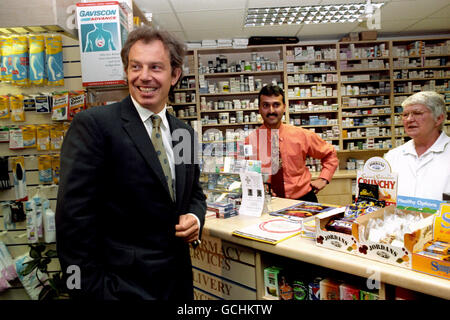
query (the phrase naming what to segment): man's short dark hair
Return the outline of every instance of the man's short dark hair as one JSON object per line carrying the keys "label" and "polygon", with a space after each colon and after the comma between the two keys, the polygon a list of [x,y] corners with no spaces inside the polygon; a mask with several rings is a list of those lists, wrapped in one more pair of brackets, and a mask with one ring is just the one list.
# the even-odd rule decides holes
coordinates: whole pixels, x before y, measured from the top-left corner
{"label": "man's short dark hair", "polygon": [[159,40],[163,43],[164,47],[168,50],[170,58],[170,62],[172,69],[174,73],[176,68],[182,69],[186,49],[184,43],[179,40],[174,36],[170,33],[166,31],[146,26],[142,26],[137,28],[130,32],[124,45],[121,51],[121,55],[123,66],[126,71],[128,67],[128,59],[130,50],[133,45],[137,42],[141,40],[145,43],[148,43],[155,40]]}
{"label": "man's short dark hair", "polygon": [[282,96],[282,101],[284,105],[285,103],[284,92],[282,88],[276,85],[265,85],[260,91],[258,95],[258,99],[259,103],[261,101],[261,97],[262,95],[267,96]]}

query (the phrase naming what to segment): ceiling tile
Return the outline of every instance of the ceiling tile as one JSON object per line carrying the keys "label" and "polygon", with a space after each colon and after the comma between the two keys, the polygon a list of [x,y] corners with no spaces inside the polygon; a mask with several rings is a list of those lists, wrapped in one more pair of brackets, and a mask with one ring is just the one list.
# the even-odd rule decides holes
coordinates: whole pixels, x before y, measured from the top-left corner
{"label": "ceiling tile", "polygon": [[237,28],[232,29],[211,29],[195,30],[191,30],[186,32],[186,41],[195,42],[199,42],[202,40],[208,40],[227,39],[231,39],[236,38],[243,37],[247,38],[247,36],[242,33],[241,29]]}
{"label": "ceiling tile", "polygon": [[220,11],[204,11],[188,12],[178,13],[178,17],[182,26],[186,30],[204,30],[209,28],[211,31],[215,30],[220,31],[220,29],[228,29],[232,26],[236,26],[243,27],[244,17],[242,10],[222,10]]}
{"label": "ceiling tile", "polygon": [[396,20],[382,20],[381,23],[381,29],[377,30],[379,32],[383,32],[387,30],[389,31],[387,32],[399,32],[404,30],[409,26],[410,26],[416,22],[416,20],[412,19],[398,19]]}
{"label": "ceiling tile", "polygon": [[428,17],[429,18],[445,18],[450,19],[450,3],[449,5],[439,10],[433,14]]}
{"label": "ceiling tile", "polygon": [[352,23],[343,23],[321,24],[304,24],[300,32],[300,36],[303,35],[317,35],[336,34],[338,33],[345,34],[350,32],[359,24],[356,22]]}
{"label": "ceiling tile", "polygon": [[158,14],[154,14],[152,18],[155,24],[168,31],[179,31],[183,30],[176,17],[175,14],[171,13],[156,13]]}
{"label": "ceiling tile", "polygon": [[235,9],[245,9],[246,0],[225,0],[227,1],[219,0],[169,0],[172,4],[175,11],[178,12],[182,12],[212,10]]}
{"label": "ceiling tile", "polygon": [[165,0],[150,0],[152,1],[144,0],[133,0],[134,2],[138,7],[141,11],[146,11],[154,13],[167,12],[172,12],[169,1]]}
{"label": "ceiling tile", "polygon": [[449,3],[448,0],[435,0],[431,1],[417,0],[412,1],[407,1],[389,2],[381,8],[381,15],[382,19],[393,20],[400,18],[403,19],[422,19],[427,16],[434,13],[442,8],[446,7]]}
{"label": "ceiling tile", "polygon": [[295,36],[301,26],[299,25],[285,25],[283,26],[268,26],[248,27],[244,27],[243,30],[246,36],[250,37],[251,36]]}
{"label": "ceiling tile", "polygon": [[294,6],[303,5],[315,5],[320,4],[320,0],[316,1],[312,0],[304,0],[300,1],[296,0],[279,0],[275,1],[271,0],[249,0],[248,3],[248,8],[253,8],[274,7]]}
{"label": "ceiling tile", "polygon": [[425,30],[423,31],[438,30],[450,30],[450,19],[448,18],[432,18],[428,19],[424,19],[412,25],[405,29],[405,31],[420,31]]}
{"label": "ceiling tile", "polygon": [[[367,30],[363,27],[358,27],[358,23],[350,24],[283,26],[272,26],[245,28],[243,26],[246,8],[253,7],[263,7],[284,6],[351,3],[353,0],[243,0],[133,0],[141,10],[153,12],[155,23],[165,29],[174,32],[179,32],[193,41],[195,40],[225,38],[259,36],[265,35],[272,36],[284,35],[288,36],[297,35],[302,39],[308,38],[308,41],[332,39],[339,39],[349,32]],[[383,1],[387,3],[381,8],[381,29],[378,29],[379,37],[396,35],[401,32],[405,34],[437,33],[445,32],[450,33],[449,19],[450,15],[450,0],[372,0],[372,3]],[[367,0],[355,0],[362,3]],[[176,11],[172,16],[172,8]]]}
{"label": "ceiling tile", "polygon": [[177,38],[182,41],[186,42],[187,40],[185,36],[184,32],[180,31],[171,31],[170,33],[174,35]]}

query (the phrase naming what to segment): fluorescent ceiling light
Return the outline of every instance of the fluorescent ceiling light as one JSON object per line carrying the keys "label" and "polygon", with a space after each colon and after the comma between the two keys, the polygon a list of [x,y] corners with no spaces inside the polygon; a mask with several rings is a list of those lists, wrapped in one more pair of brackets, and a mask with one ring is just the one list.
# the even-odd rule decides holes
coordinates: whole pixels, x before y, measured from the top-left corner
{"label": "fluorescent ceiling light", "polygon": [[383,6],[385,2],[372,3],[370,0],[365,3],[354,3],[338,5],[323,5],[303,6],[281,7],[249,8],[246,15],[244,26],[248,27],[260,25],[274,25],[293,24],[346,23],[351,23],[356,21],[360,21],[368,17],[372,13]]}

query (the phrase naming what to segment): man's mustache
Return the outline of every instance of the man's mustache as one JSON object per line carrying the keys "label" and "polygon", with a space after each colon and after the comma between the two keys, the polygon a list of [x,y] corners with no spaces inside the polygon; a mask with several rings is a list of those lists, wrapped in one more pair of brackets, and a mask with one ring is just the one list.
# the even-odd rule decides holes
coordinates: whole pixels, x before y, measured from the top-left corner
{"label": "man's mustache", "polygon": [[278,114],[274,113],[270,113],[266,115],[269,117],[270,116],[278,116]]}

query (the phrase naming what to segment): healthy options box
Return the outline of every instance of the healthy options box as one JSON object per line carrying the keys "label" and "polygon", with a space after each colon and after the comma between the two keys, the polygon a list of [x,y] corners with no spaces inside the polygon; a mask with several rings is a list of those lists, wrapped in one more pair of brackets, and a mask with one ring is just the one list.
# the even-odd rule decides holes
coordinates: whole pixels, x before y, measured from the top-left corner
{"label": "healthy options box", "polygon": [[77,3],[77,12],[78,30],[80,46],[83,86],[98,86],[126,84],[124,70],[120,55],[120,52],[128,34],[127,15],[124,8],[116,1],[109,1],[105,2],[99,2]]}

